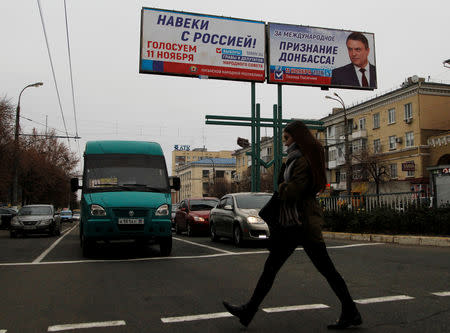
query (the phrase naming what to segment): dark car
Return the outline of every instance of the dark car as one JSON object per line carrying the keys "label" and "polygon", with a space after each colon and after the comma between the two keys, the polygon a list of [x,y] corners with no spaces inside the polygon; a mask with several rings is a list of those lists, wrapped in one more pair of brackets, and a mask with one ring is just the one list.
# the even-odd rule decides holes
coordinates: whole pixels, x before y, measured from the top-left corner
{"label": "dark car", "polygon": [[230,194],[223,196],[218,204],[210,213],[210,232],[212,241],[216,241],[221,237],[231,238],[236,246],[241,246],[246,240],[267,240],[270,236],[269,228],[265,221],[259,217],[258,213],[263,206],[272,198],[272,193],[257,193],[243,192]]}
{"label": "dark car", "polygon": [[50,235],[60,235],[61,231],[61,224],[59,215],[57,215],[53,206],[51,205],[24,205],[19,211],[17,215],[11,221],[10,236],[12,238],[16,237],[19,233],[23,234],[32,233],[47,233]]}
{"label": "dark car", "polygon": [[219,199],[214,197],[206,197],[202,198],[189,198],[180,202],[180,205],[175,215],[175,231],[178,235],[185,231],[187,232],[188,236],[192,236],[198,233],[202,233],[206,234],[209,233],[209,214],[211,209],[218,203]]}
{"label": "dark car", "polygon": [[6,207],[2,207],[1,209],[0,207],[0,228],[3,229],[9,229],[11,222],[12,218],[17,215],[17,211],[11,208]]}

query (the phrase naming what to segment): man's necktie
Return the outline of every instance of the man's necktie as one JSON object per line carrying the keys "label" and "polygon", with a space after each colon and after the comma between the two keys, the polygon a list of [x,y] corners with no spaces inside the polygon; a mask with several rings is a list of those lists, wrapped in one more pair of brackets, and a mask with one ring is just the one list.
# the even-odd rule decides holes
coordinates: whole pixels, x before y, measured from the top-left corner
{"label": "man's necktie", "polygon": [[365,71],[367,71],[363,68],[362,67],[359,71],[362,73],[362,86],[364,87],[368,87],[368,83],[367,79],[365,75]]}

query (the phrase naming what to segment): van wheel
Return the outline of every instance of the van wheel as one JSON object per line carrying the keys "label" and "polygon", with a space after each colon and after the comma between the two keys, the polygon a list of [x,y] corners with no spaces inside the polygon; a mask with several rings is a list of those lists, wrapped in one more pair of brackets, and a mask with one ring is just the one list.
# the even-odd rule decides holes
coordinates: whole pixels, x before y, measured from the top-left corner
{"label": "van wheel", "polygon": [[161,256],[168,256],[171,254],[172,246],[172,237],[170,236],[168,237],[164,237],[160,238],[159,242],[160,246],[160,252]]}
{"label": "van wheel", "polygon": [[93,249],[95,244],[94,241],[88,239],[87,240],[85,236],[81,236],[81,240],[82,254],[84,257],[89,257],[92,255]]}

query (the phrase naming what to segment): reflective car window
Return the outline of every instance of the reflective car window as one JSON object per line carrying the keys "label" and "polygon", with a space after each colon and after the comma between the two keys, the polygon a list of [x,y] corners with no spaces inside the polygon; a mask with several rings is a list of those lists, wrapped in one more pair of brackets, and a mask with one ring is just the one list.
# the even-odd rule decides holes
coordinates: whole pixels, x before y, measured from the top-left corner
{"label": "reflective car window", "polygon": [[193,211],[206,210],[210,210],[216,206],[218,201],[219,200],[191,200],[190,203],[190,209]]}
{"label": "reflective car window", "polygon": [[270,200],[271,196],[270,194],[266,195],[240,195],[236,196],[236,199],[237,207],[243,209],[260,209]]}
{"label": "reflective car window", "polygon": [[19,212],[18,214],[19,216],[36,215],[52,215],[52,209],[49,207],[22,207]]}

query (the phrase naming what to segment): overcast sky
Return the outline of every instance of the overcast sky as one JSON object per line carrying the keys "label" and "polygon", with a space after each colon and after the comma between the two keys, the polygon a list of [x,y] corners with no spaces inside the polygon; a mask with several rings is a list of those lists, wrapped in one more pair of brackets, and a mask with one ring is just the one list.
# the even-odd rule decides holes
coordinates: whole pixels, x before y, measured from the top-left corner
{"label": "overcast sky", "polygon": [[[415,1],[407,0],[350,1],[234,0],[223,1],[189,0],[140,1],[130,0],[66,0],[73,75],[76,115],[80,140],[70,140],[71,149],[81,155],[87,140],[116,139],[157,141],[162,145],[170,171],[171,153],[175,144],[206,148],[211,151],[237,149],[236,137],[250,138],[250,129],[245,127],[222,127],[205,124],[205,114],[250,116],[250,83],[244,82],[139,74],[140,27],[141,7],[149,7],[271,22],[370,32],[375,33],[375,41],[378,89],[373,91],[361,91],[338,89],[323,91],[316,87],[283,86],[283,118],[319,119],[329,114],[337,102],[324,99],[325,95],[338,92],[348,106],[396,88],[409,76],[416,75],[437,82],[450,83],[450,69],[444,68],[442,62],[450,57],[449,29],[450,0]],[[0,96],[8,98],[15,106],[22,88],[31,83],[43,81],[44,87],[27,89],[21,97],[21,115],[32,120],[20,119],[23,133],[30,133],[33,127],[44,132],[47,115],[49,127],[56,129],[58,134],[64,135],[64,126],[52,73],[37,0],[0,0],[0,33],[2,45],[0,56]],[[63,0],[41,0],[41,7],[68,132],[73,136],[76,132],[70,80],[67,42]],[[271,117],[273,105],[277,103],[277,86],[258,83],[256,87],[256,101],[261,104],[262,117]],[[271,135],[272,131],[261,129],[261,135]]]}

